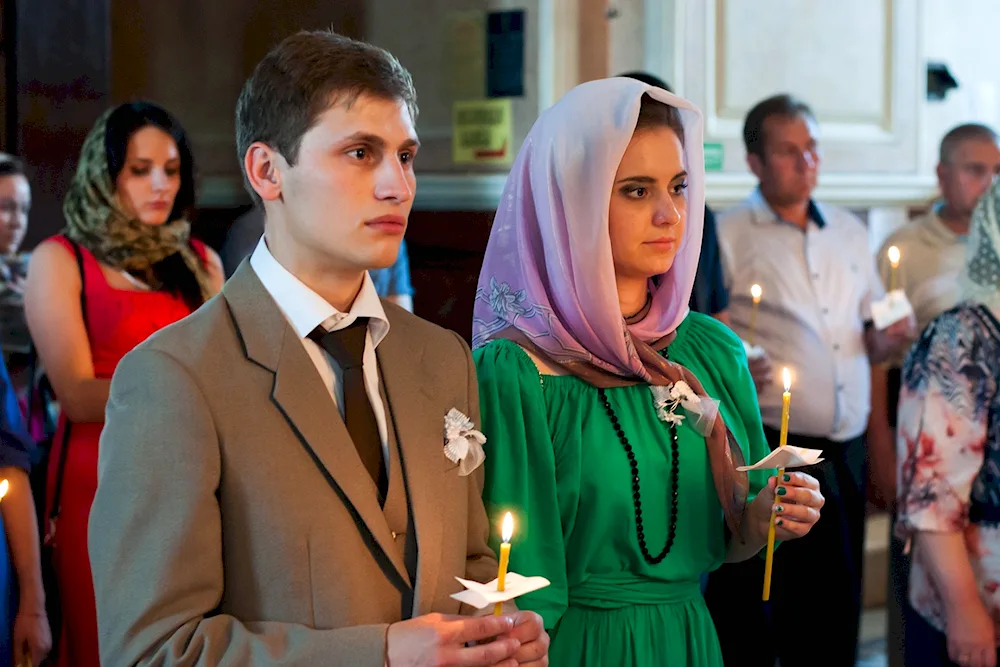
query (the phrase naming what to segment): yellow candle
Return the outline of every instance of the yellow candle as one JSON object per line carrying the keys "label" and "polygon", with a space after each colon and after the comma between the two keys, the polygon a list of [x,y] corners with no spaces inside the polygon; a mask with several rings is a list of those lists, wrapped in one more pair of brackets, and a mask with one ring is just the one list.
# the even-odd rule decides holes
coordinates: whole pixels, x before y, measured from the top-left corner
{"label": "yellow candle", "polygon": [[[509,561],[509,557],[511,546],[510,542],[513,532],[513,518],[510,512],[506,512],[502,527],[502,538],[503,542],[500,546],[500,556],[498,573],[497,590],[501,592],[505,590],[505,582]],[[494,608],[494,615],[501,615],[502,611],[503,603],[497,602]]]}
{"label": "yellow candle", "polygon": [[790,410],[790,403],[791,395],[790,391],[791,381],[790,372],[788,368],[783,368],[782,375],[784,390],[782,398],[783,403],[782,416],[779,445],[783,447],[787,444],[787,440]]}
{"label": "yellow candle", "polygon": [[892,292],[897,288],[897,274],[901,256],[900,250],[896,246],[892,246],[888,249],[887,253],[891,266],[889,291]]}
{"label": "yellow candle", "polygon": [[755,328],[758,309],[762,294],[762,290],[759,284],[754,284],[751,288],[751,294],[753,303],[750,320],[749,333],[749,343],[751,347],[754,345],[755,333]]}
{"label": "yellow candle", "polygon": [[[765,576],[762,600],[769,601],[773,561],[775,534],[775,526],[776,516],[774,510],[772,510],[769,523],[765,569]],[[784,386],[781,428],[780,433],[779,446],[784,447],[787,443],[787,436],[789,419],[791,392],[790,394],[791,380],[789,369],[784,367],[782,374]],[[784,472],[783,468],[778,470],[778,479],[780,484]]]}

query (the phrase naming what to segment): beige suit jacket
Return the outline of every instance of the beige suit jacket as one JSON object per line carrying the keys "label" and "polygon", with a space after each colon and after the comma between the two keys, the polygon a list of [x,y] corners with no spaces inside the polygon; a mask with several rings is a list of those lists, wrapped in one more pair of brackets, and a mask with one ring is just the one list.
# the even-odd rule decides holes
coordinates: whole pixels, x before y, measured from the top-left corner
{"label": "beige suit jacket", "polygon": [[495,577],[497,562],[487,543],[489,526],[481,497],[482,469],[464,478],[444,455],[443,416],[454,406],[478,422],[478,392],[470,351],[461,338],[385,302],[390,331],[376,351],[398,439],[418,556],[413,583],[338,411],[302,343],[246,261],[221,293],[191,316],[151,337],[123,359],[114,375],[100,447],[99,484],[90,519],[89,545],[95,588],[102,664],[106,667],[125,665],[383,667],[387,624],[428,612],[460,613],[460,605],[448,596],[462,589],[455,576],[487,581]]}

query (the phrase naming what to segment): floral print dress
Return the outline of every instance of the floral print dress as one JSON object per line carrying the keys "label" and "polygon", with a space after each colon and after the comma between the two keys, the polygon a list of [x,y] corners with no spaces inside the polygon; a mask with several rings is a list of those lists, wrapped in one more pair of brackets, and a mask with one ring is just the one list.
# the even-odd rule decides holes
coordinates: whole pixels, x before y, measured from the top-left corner
{"label": "floral print dress", "polygon": [[[963,532],[981,598],[995,623],[1000,638],[1000,424],[1000,323],[986,306],[966,303],[939,316],[930,324],[908,355],[903,371],[897,436],[899,503],[896,534],[908,542],[916,532]],[[946,632],[946,618],[942,596],[918,548],[913,555],[910,577],[910,604],[936,629]]]}

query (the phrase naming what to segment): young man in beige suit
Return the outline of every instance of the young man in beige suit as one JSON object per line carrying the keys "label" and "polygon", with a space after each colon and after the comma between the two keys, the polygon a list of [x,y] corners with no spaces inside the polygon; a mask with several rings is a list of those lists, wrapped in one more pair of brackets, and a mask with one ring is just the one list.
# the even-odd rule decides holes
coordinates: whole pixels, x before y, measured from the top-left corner
{"label": "young man in beige suit", "polygon": [[365,667],[443,665],[545,665],[548,639],[534,613],[464,618],[451,594],[461,590],[456,575],[486,582],[496,576],[497,562],[487,543],[491,524],[480,497],[482,468],[465,477],[445,454],[444,419],[452,407],[478,421],[477,386],[469,349],[459,337],[378,299],[366,270],[391,265],[396,257],[414,195],[415,95],[409,74],[390,54],[329,32],[304,32],[284,40],[255,68],[236,105],[237,142],[247,185],[266,216],[265,237],[217,297],[187,319],[155,335],[122,360],[113,380],[101,446],[98,489],[90,521],[90,550],[95,583],[102,665]]}

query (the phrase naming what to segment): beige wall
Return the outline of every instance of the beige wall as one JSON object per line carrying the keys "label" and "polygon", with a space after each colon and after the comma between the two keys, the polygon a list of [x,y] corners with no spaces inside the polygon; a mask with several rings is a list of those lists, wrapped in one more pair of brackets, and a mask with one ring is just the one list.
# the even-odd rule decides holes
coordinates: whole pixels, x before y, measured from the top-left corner
{"label": "beige wall", "polygon": [[452,105],[456,99],[449,33],[449,17],[468,12],[483,14],[491,10],[524,9],[526,13],[524,96],[513,99],[514,149],[518,148],[540,112],[579,81],[607,75],[612,67],[636,57],[637,45],[621,36],[618,43],[629,43],[628,54],[609,55],[610,34],[631,35],[640,29],[642,17],[635,13],[644,0],[624,0],[622,20],[608,21],[605,0],[318,0],[287,0],[275,4],[251,0],[178,0],[170,3],[139,0],[112,0],[112,94],[115,102],[142,97],[162,104],[178,116],[191,137],[201,177],[201,205],[230,206],[249,202],[242,190],[234,144],[233,110],[240,87],[255,63],[277,41],[298,29],[331,26],[346,34],[362,38],[390,50],[414,75],[421,111],[417,126],[423,144],[417,172],[424,175],[503,174],[507,167],[456,165],[452,162]]}
{"label": "beige wall", "polygon": [[[176,1],[112,0],[113,100],[145,97],[163,104],[179,117],[191,135],[199,163],[206,203],[244,202],[233,144],[233,110],[239,88],[255,62],[280,38],[300,28],[329,26],[388,48],[413,72],[422,108],[418,128],[425,146],[417,167],[421,174],[503,173],[505,168],[452,165],[451,152],[452,65],[448,60],[448,17],[456,13],[520,7],[527,10],[525,96],[514,101],[514,140],[518,146],[540,111],[579,81],[628,69],[647,68],[662,76],[706,110],[710,140],[725,142],[727,172],[746,175],[738,133],[741,114],[752,100],[779,89],[790,89],[808,98],[828,122],[825,132],[828,174],[847,182],[856,174],[879,171],[890,179],[913,174],[914,187],[892,186],[858,196],[876,203],[927,191],[937,142],[949,127],[971,119],[1000,125],[1000,55],[988,49],[1000,20],[1000,3],[990,0],[819,0],[805,5],[787,0],[618,0],[612,3],[590,0],[302,0],[267,3],[251,0]],[[923,100],[922,85],[926,60],[944,60],[962,86],[941,103]],[[746,184],[738,180],[715,187],[720,202],[738,196]],[[860,41],[858,49],[845,46],[847,34]],[[618,13],[610,18],[604,14],[609,5]],[[846,189],[845,203],[854,196]]]}
{"label": "beige wall", "polygon": [[539,70],[540,19],[539,10],[542,3],[537,0],[447,0],[367,0],[368,12],[365,30],[366,39],[392,52],[412,73],[417,91],[420,108],[418,130],[422,143],[420,155],[416,163],[418,172],[490,172],[505,171],[506,167],[454,165],[452,161],[451,127],[453,103],[457,98],[449,82],[454,66],[449,57],[449,18],[456,14],[508,9],[526,9],[526,19],[524,96],[513,100],[514,134],[515,146],[519,146],[537,117],[541,105]]}
{"label": "beige wall", "polygon": [[[539,68],[545,23],[573,21],[572,32],[576,32],[575,0],[288,0],[277,4],[249,0],[184,0],[168,3],[139,0],[114,0],[112,9],[113,95],[115,102],[140,97],[159,102],[177,115],[191,136],[201,176],[203,205],[230,205],[247,201],[241,187],[233,137],[233,114],[238,91],[253,66],[275,42],[298,29],[331,26],[345,34],[366,39],[393,52],[414,76],[421,110],[418,126],[423,146],[417,169],[423,173],[503,172],[503,167],[471,167],[451,163],[451,108],[455,97],[450,83],[452,67],[448,57],[447,18],[455,13],[524,8],[527,13],[525,48],[525,95],[513,101],[515,146],[519,146],[543,106],[551,102],[554,92],[553,78],[561,70],[564,74],[563,91],[576,83],[577,52],[571,64],[554,54],[546,59],[548,71]],[[547,43],[551,49],[556,37],[549,34]]]}
{"label": "beige wall", "polygon": [[[990,47],[996,40],[997,28],[1000,24],[1000,4],[994,0],[964,0],[960,3],[952,3],[945,0],[926,0],[923,4],[922,38],[926,60],[944,62],[960,86],[949,92],[943,101],[926,102],[922,133],[924,150],[921,162],[923,172],[932,174],[937,161],[939,141],[947,131],[956,125],[967,122],[982,122],[1000,131],[1000,53]],[[909,215],[905,208],[897,206],[878,211],[871,225],[873,247],[878,247],[894,229],[907,222]]]}
{"label": "beige wall", "polygon": [[140,0],[113,0],[112,7],[112,96],[115,103],[140,97],[158,102],[177,116],[189,134],[201,176],[203,200],[211,205],[250,202],[241,187],[234,137],[234,110],[240,88],[258,60],[278,41],[300,29],[330,27],[352,36],[362,36],[366,0],[287,0],[273,4],[251,0],[175,0],[167,2]]}
{"label": "beige wall", "polygon": [[608,47],[609,75],[619,74],[624,72],[643,69],[645,65],[645,56],[644,52],[646,24],[644,0],[622,0],[613,3],[615,12],[608,22],[609,42]]}
{"label": "beige wall", "polygon": [[949,92],[945,100],[927,105],[926,131],[930,150],[925,167],[929,169],[935,163],[937,143],[947,130],[962,122],[983,122],[1000,130],[1000,52],[994,47],[1000,28],[1000,3],[995,0],[962,0],[959,4],[944,0],[928,0],[925,4],[924,38],[928,60],[945,62],[959,83],[959,88]]}

